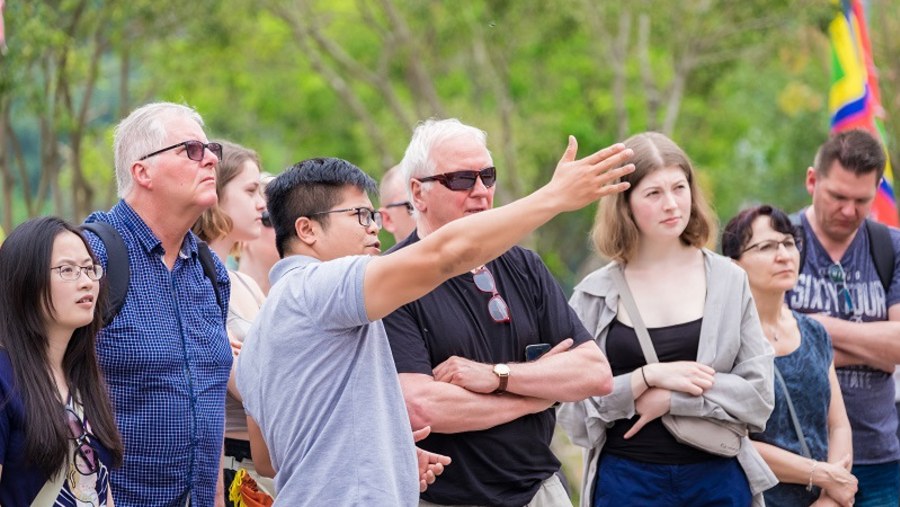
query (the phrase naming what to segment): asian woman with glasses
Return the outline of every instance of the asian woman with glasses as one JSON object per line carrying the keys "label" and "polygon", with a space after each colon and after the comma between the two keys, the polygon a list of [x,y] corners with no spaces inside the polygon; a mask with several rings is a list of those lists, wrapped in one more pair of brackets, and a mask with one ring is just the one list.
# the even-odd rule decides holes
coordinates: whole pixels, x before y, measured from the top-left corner
{"label": "asian woman with glasses", "polygon": [[[265,207],[265,201],[260,191],[260,163],[258,155],[252,150],[233,143],[222,141],[222,156],[217,166],[216,184],[218,199],[217,205],[205,211],[192,229],[199,238],[207,242],[224,263],[230,255],[239,254],[241,242],[256,240],[262,235],[269,219]],[[270,495],[274,493],[274,486],[270,478],[259,475],[251,453],[248,423],[239,394],[233,380],[235,361],[229,383],[226,410],[224,453],[224,483],[226,504],[231,505],[228,492],[239,469],[244,469],[256,482],[259,489]],[[231,294],[228,307],[227,330],[234,355],[238,356],[245,337],[265,298],[263,292],[251,277],[230,268]]]}
{"label": "asian woman with glasses", "polygon": [[[681,148],[663,134],[650,132],[635,135],[623,143],[634,151],[635,171],[622,179],[631,185],[625,192],[600,201],[592,236],[599,254],[614,261],[586,277],[576,288],[570,303],[607,356],[614,376],[613,393],[560,406],[559,422],[577,444],[587,448],[581,506],[744,506],[762,504],[761,491],[776,481],[745,435],[747,431],[762,431],[772,407],[772,352],[761,331],[744,273],[727,259],[703,248],[715,234],[714,218],[701,193],[691,163]],[[728,424],[732,430],[728,457],[710,452],[705,431],[699,445],[676,439],[670,422],[673,416],[719,427],[710,420]],[[645,353],[641,342],[645,324],[655,355]],[[633,294],[634,312],[627,310]]]}
{"label": "asian woman with glasses", "polygon": [[0,505],[113,505],[108,470],[122,462],[123,448],[95,353],[95,338],[101,327],[105,292],[101,282],[103,271],[78,229],[58,218],[44,217],[25,222],[12,232],[0,248]]}
{"label": "asian woman with glasses", "polygon": [[815,320],[789,309],[785,301],[785,293],[797,284],[800,266],[799,236],[786,214],[766,204],[746,209],[730,220],[722,235],[722,251],[746,271],[756,307],[760,316],[763,331],[775,351],[775,407],[764,431],[750,436],[780,482],[765,493],[766,506],[773,507],[852,505],[858,481],[850,472],[853,454],[850,425],[835,370],[831,340],[824,327]]}

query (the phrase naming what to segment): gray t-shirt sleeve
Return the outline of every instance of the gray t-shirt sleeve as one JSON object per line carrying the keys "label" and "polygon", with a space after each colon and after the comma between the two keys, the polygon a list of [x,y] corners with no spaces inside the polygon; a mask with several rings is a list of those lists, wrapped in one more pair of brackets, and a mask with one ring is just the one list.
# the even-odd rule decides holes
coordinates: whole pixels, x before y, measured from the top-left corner
{"label": "gray t-shirt sleeve", "polygon": [[372,258],[368,256],[353,256],[308,265],[303,287],[300,293],[302,300],[298,303],[305,305],[310,316],[318,322],[324,330],[351,328],[364,325],[370,322],[367,316],[364,297],[363,286],[365,271],[368,263]]}
{"label": "gray t-shirt sleeve", "polygon": [[892,280],[887,295],[887,305],[888,311],[892,305],[900,304],[900,229],[890,228],[890,234],[894,257],[894,267]]}

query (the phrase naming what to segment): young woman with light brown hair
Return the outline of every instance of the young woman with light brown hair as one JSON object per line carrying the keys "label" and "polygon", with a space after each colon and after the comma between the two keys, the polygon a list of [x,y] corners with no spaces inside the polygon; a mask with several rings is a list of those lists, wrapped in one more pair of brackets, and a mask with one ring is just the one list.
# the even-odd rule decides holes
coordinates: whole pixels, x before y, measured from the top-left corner
{"label": "young woman with light brown hair", "polygon": [[[762,334],[744,273],[728,260],[704,248],[715,234],[716,222],[700,190],[691,162],[680,147],[661,133],[647,132],[630,137],[624,144],[633,151],[634,172],[622,178],[631,186],[624,192],[601,200],[592,234],[598,254],[614,261],[586,277],[577,287],[570,302],[609,360],[614,376],[613,393],[561,406],[558,420],[576,444],[586,447],[582,506],[655,505],[686,505],[746,506],[761,501],[761,491],[772,485],[775,479],[746,437],[734,439],[736,456],[723,457],[677,440],[660,418],[669,414],[728,422],[740,432],[761,430],[772,408],[772,352]],[[648,364],[637,336],[642,319],[660,362]],[[624,307],[627,293],[633,294],[638,315],[631,315]]]}

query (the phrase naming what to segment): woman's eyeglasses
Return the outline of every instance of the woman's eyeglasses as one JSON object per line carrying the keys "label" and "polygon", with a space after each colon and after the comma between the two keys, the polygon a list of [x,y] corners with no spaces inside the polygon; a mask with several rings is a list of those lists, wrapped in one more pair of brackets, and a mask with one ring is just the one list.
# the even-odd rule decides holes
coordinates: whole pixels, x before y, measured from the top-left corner
{"label": "woman's eyeglasses", "polygon": [[184,146],[188,159],[195,161],[203,161],[204,151],[208,148],[220,161],[223,157],[223,148],[221,144],[216,142],[204,143],[194,140],[188,140],[157,150],[138,159],[142,160],[179,147]]}
{"label": "woman's eyeglasses", "polygon": [[511,321],[511,318],[508,306],[502,297],[497,291],[495,281],[490,271],[485,266],[476,271],[473,276],[476,287],[481,291],[493,295],[488,302],[488,306],[489,314],[496,323],[507,323]]}
{"label": "woman's eyeglasses", "polygon": [[273,226],[270,213],[267,211],[263,211],[261,215],[261,222],[263,226],[269,228],[273,227]]}
{"label": "woman's eyeglasses", "polygon": [[480,177],[485,187],[490,188],[496,183],[496,167],[488,167],[477,171],[473,170],[469,170],[449,172],[421,178],[417,178],[420,182],[437,181],[449,189],[455,191],[466,191],[472,189],[475,185],[478,177]]}
{"label": "woman's eyeglasses", "polygon": [[747,247],[740,252],[742,254],[752,250],[765,255],[774,255],[780,246],[784,247],[786,251],[791,252],[800,250],[800,243],[793,237],[789,237],[780,241],[772,240],[762,241]]}
{"label": "woman's eyeglasses", "polygon": [[51,267],[52,270],[56,270],[60,278],[65,281],[75,281],[79,279],[82,272],[91,280],[96,281],[101,279],[104,273],[104,270],[102,266],[98,264],[94,264],[90,266],[60,265],[62,266]]}
{"label": "woman's eyeglasses", "polygon": [[849,314],[854,314],[856,310],[851,293],[846,283],[846,274],[842,265],[838,261],[827,268],[827,275],[831,282],[835,284],[838,292],[838,297],[842,300],[845,309],[844,311]]}
{"label": "woman's eyeglasses", "polygon": [[66,407],[68,425],[70,432],[70,438],[75,441],[75,452],[74,461],[76,470],[83,475],[91,475],[97,472],[99,468],[96,454],[94,449],[90,445],[87,440],[90,435],[85,426],[81,418],[75,413],[71,407]]}

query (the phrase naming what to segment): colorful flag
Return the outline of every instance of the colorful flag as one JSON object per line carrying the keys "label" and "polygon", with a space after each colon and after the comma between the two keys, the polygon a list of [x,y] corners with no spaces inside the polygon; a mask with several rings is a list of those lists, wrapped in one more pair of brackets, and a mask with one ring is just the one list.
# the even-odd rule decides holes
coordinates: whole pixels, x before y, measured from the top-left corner
{"label": "colorful flag", "polygon": [[[841,10],[829,26],[832,57],[832,83],[829,95],[829,106],[832,133],[855,128],[865,129],[881,140],[887,154],[885,142],[886,137],[882,123],[885,115],[880,99],[877,70],[874,65],[864,12],[861,0],[841,0]],[[893,186],[893,175],[889,156],[887,165],[872,208],[872,218],[888,225],[900,227],[900,223]]]}

